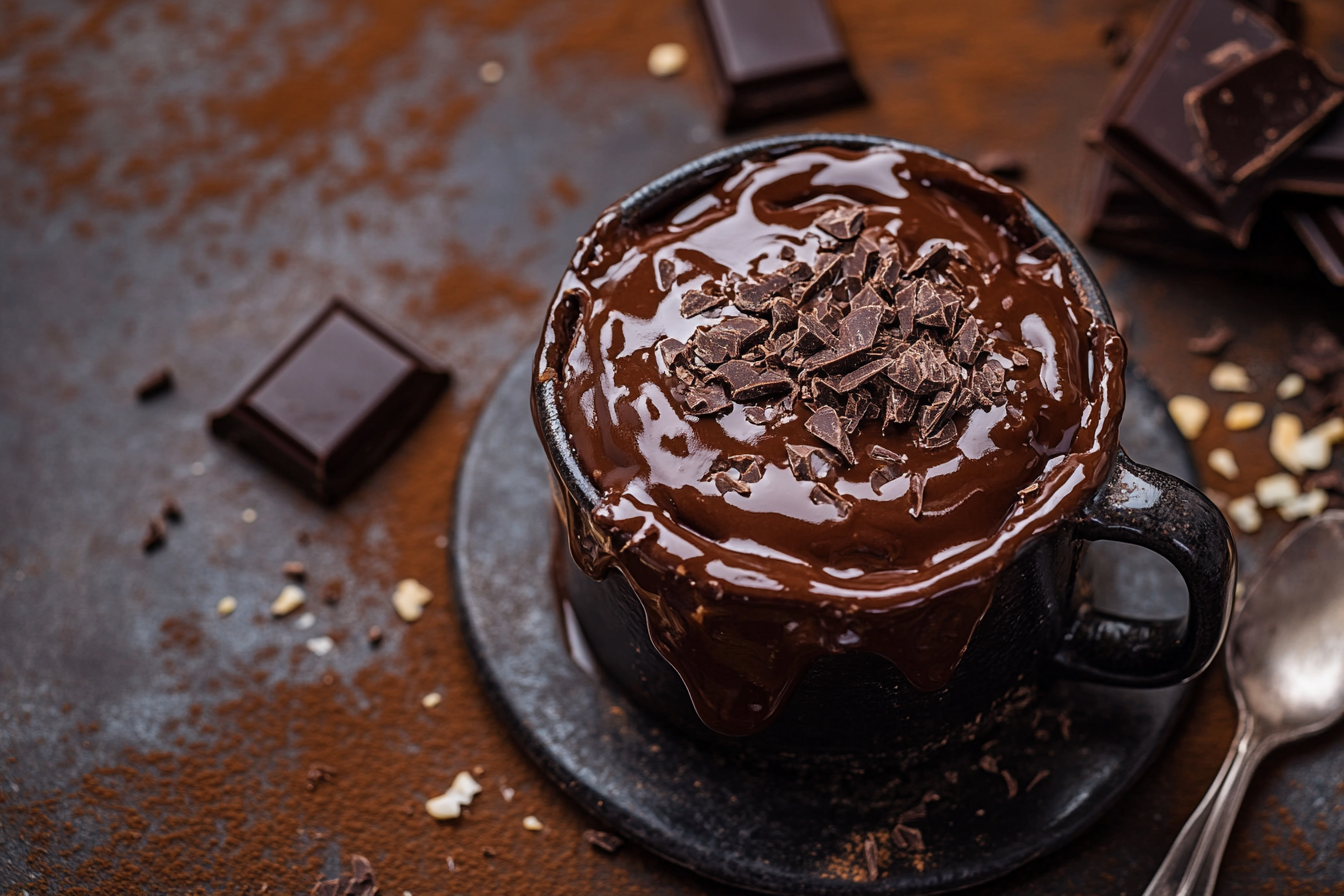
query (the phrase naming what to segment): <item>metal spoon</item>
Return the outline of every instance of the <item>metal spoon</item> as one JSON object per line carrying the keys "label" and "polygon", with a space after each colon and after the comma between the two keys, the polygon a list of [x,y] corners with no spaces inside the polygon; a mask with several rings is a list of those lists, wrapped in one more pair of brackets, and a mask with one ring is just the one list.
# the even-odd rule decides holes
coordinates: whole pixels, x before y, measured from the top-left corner
{"label": "metal spoon", "polygon": [[1212,893],[1227,840],[1255,768],[1268,753],[1282,744],[1323,730],[1344,716],[1344,511],[1329,511],[1300,526],[1277,545],[1234,617],[1226,652],[1227,668],[1240,715],[1237,738],[1209,792],[1184,827],[1143,896],[1208,896]]}

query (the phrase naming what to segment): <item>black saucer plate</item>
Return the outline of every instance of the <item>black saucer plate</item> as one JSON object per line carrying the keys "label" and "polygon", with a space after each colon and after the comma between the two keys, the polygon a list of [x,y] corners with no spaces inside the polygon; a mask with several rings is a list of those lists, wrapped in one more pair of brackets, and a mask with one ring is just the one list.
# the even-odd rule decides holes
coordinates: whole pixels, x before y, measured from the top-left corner
{"label": "black saucer plate", "polygon": [[[861,759],[818,767],[762,767],[702,746],[664,725],[571,660],[550,572],[551,492],[545,457],[532,423],[529,402],[530,356],[511,366],[480,418],[460,470],[451,553],[459,612],[483,680],[505,721],[534,760],[587,810],[630,839],[674,862],[731,885],[780,894],[931,894],[988,881],[1065,844],[1104,813],[1156,755],[1183,705],[1187,686],[1141,692],[1058,681],[1043,687],[1036,704],[984,740],[950,744],[924,765],[895,772],[865,767]],[[1092,546],[1081,582],[1094,602],[1110,610],[1145,616],[1181,614],[1185,588],[1166,562],[1142,550],[1106,543]],[[1131,372],[1121,441],[1134,458],[1194,482],[1188,456],[1161,400],[1142,379]],[[902,846],[892,832],[902,814],[922,805],[927,815],[906,822],[922,834],[924,849]],[[879,873],[870,877],[870,855]]]}

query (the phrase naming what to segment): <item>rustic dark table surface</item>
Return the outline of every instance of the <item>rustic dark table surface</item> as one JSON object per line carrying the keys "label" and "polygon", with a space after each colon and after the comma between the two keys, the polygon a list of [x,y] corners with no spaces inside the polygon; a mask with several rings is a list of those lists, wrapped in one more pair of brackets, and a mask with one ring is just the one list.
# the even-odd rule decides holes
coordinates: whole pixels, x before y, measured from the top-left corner
{"label": "rustic dark table surface", "polygon": [[[455,613],[445,551],[458,464],[478,411],[512,358],[535,341],[541,309],[577,237],[606,203],[677,164],[731,141],[718,130],[703,44],[685,0],[558,2],[420,0],[296,0],[226,4],[182,0],[0,0],[0,893],[304,893],[356,853],[370,857],[385,893],[719,893],[727,890],[631,846],[607,856],[580,839],[593,822],[539,773],[508,737],[477,682]],[[742,135],[821,129],[893,135],[969,158],[1004,150],[1025,160],[1024,189],[1069,232],[1079,232],[1087,153],[1079,136],[1116,74],[1099,35],[1116,20],[1138,35],[1155,6],[1148,0],[958,0],[936,3],[836,0],[834,6],[871,104]],[[393,322],[453,368],[451,390],[391,460],[336,509],[324,509],[205,431],[204,421],[330,294],[343,294]],[[1127,327],[1132,359],[1163,394],[1196,393],[1221,410],[1230,400],[1206,385],[1212,361],[1186,353],[1183,343],[1221,317],[1239,333],[1225,356],[1247,366],[1268,406],[1292,342],[1310,321],[1344,330],[1344,290],[1156,266],[1084,247]],[[976,892],[1138,895],[1215,774],[1232,735],[1235,714],[1220,665],[1203,678],[1167,750],[1116,808],[1072,845]],[[1233,834],[1218,893],[1344,893],[1344,730],[1279,752],[1261,769]],[[1265,429],[1228,434],[1216,417],[1192,448],[1201,465],[1211,447],[1233,447],[1243,472],[1223,490],[1242,495],[1274,466]],[[1344,9],[1330,0],[1307,0],[1307,43],[1344,69]],[[466,768],[486,787],[460,822],[436,823],[420,806]],[[312,628],[269,617],[286,560],[305,563]],[[388,600],[396,581],[412,576],[435,593],[419,623],[400,622]],[[648,49],[663,40],[685,43],[692,57],[680,76],[658,80],[645,71]],[[184,510],[161,551],[141,552],[143,529],[168,496]],[[1275,517],[1257,535],[1237,537],[1245,578],[1288,527]],[[177,389],[153,402],[136,402],[135,384],[163,364],[173,367]],[[319,658],[304,643],[325,634],[336,648]],[[496,60],[504,77],[488,84],[479,67]],[[235,595],[238,611],[221,619],[215,604]],[[387,633],[376,649],[364,635],[375,624]]]}

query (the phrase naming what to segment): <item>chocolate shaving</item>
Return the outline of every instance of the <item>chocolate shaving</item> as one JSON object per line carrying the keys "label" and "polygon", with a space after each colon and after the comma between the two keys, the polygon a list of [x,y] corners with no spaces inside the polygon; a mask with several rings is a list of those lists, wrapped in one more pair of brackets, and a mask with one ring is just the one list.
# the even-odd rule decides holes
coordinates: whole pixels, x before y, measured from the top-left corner
{"label": "chocolate shaving", "polygon": [[1218,355],[1235,337],[1235,331],[1222,321],[1216,321],[1208,333],[1202,336],[1190,338],[1187,343],[1188,352],[1199,355]]}
{"label": "chocolate shaving", "polygon": [[867,872],[869,881],[874,881],[878,878],[879,870],[877,862],[877,848],[873,837],[869,834],[864,841],[864,854]]}
{"label": "chocolate shaving", "polygon": [[982,770],[992,774],[999,774],[999,769],[996,758],[985,753],[980,759],[977,766]]}
{"label": "chocolate shaving", "polygon": [[1013,775],[1008,770],[1001,770],[1000,773],[1004,780],[1008,790],[1008,798],[1012,800],[1018,793],[1019,788],[1017,782]]}
{"label": "chocolate shaving", "polygon": [[917,851],[923,851],[925,847],[921,832],[917,829],[898,823],[893,830],[892,838],[898,847],[904,849],[911,849]]}
{"label": "chocolate shaving", "polygon": [[1024,354],[1014,349],[1011,353],[1010,357],[1015,367],[1026,367],[1029,363],[1029,359]]}
{"label": "chocolate shaving", "polygon": [[899,825],[904,825],[911,821],[918,820],[927,817],[927,807],[925,802],[922,801],[913,808],[902,812],[897,821]]}
{"label": "chocolate shaving", "polygon": [[146,401],[167,393],[173,389],[175,384],[174,376],[170,367],[163,366],[156,369],[146,376],[135,388],[135,393],[138,400]]}
{"label": "chocolate shaving", "polygon": [[818,482],[823,480],[837,459],[829,450],[815,446],[796,446],[786,443],[785,447],[788,463],[791,471],[797,480]]}
{"label": "chocolate shaving", "polygon": [[912,505],[910,512],[912,516],[917,519],[922,513],[923,507],[925,482],[923,474],[915,473],[911,475],[911,482],[909,491],[911,495]]}
{"label": "chocolate shaving", "polygon": [[332,782],[337,772],[334,768],[320,763],[312,763],[306,773],[306,786],[309,791],[314,791],[320,784]]}
{"label": "chocolate shaving", "polygon": [[863,228],[865,217],[865,208],[854,206],[848,206],[834,209],[824,213],[814,220],[813,225],[839,240],[848,240],[857,236]]}
{"label": "chocolate shaving", "polygon": [[880,496],[882,487],[899,477],[899,469],[894,465],[888,464],[876,468],[870,475],[869,484],[875,494]]}
{"label": "chocolate shaving", "polygon": [[819,505],[828,504],[834,507],[839,513],[842,519],[849,514],[853,501],[841,495],[832,487],[825,483],[817,482],[813,487],[809,496],[812,503]]}
{"label": "chocolate shaving", "polygon": [[1049,770],[1043,770],[1038,772],[1026,786],[1024,791],[1029,792],[1051,774]]}
{"label": "chocolate shaving", "polygon": [[805,424],[806,429],[820,439],[838,450],[850,465],[856,463],[854,452],[839,416],[833,407],[824,406],[810,417]]}
{"label": "chocolate shaving", "polygon": [[751,493],[751,487],[725,470],[711,474],[710,479],[716,486],[720,494],[725,494],[730,491],[749,497]]}
{"label": "chocolate shaving", "polygon": [[723,388],[716,383],[688,390],[686,402],[688,408],[692,413],[703,416],[715,414],[731,407],[733,402],[727,397]]}
{"label": "chocolate shaving", "polygon": [[150,518],[146,532],[141,541],[142,552],[151,553],[161,548],[166,542],[167,531],[164,524],[159,517]]}
{"label": "chocolate shaving", "polygon": [[622,838],[610,833],[587,828],[581,835],[583,841],[598,849],[610,854],[617,852],[624,844]]}
{"label": "chocolate shaving", "polygon": [[315,885],[311,892],[311,896],[377,896],[379,891],[371,864],[368,859],[360,855],[352,855],[351,860],[350,872],[342,874],[336,879],[323,881]]}
{"label": "chocolate shaving", "polygon": [[690,290],[683,295],[681,303],[681,315],[686,318],[694,317],[707,311],[727,304],[729,297],[722,295],[716,295],[696,290]]}

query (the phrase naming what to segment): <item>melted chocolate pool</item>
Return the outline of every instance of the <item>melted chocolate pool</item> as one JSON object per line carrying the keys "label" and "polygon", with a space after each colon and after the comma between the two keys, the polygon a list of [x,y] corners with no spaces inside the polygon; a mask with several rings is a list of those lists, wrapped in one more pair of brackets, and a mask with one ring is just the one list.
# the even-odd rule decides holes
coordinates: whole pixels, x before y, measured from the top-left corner
{"label": "melted chocolate pool", "polygon": [[[870,651],[886,657],[919,689],[937,689],[949,680],[992,596],[998,574],[1032,538],[1073,513],[1105,479],[1113,455],[1122,397],[1123,344],[1113,328],[1095,319],[1080,299],[1066,260],[1032,228],[1019,195],[967,166],[912,152],[823,149],[738,165],[719,185],[654,222],[627,226],[613,207],[583,240],[562,282],[538,361],[538,377],[556,380],[572,448],[602,495],[590,514],[570,495],[561,496],[575,559],[594,578],[614,567],[627,576],[646,609],[652,641],[681,676],[704,723],[722,733],[747,734],[765,727],[810,661],[829,652]],[[961,403],[935,436],[916,419],[897,423],[882,404],[891,389],[902,399],[894,362],[863,386],[870,406],[847,404],[852,464],[814,418],[826,403],[844,409],[846,400],[817,385],[743,391],[714,412],[688,398],[688,380],[713,374],[704,357],[668,351],[722,322],[746,317],[752,285],[781,270],[826,269],[830,250],[851,254],[857,244],[872,247],[871,261],[817,284],[779,287],[779,300],[828,324],[835,337],[865,281],[884,299],[885,327],[875,341],[836,371],[830,382],[866,362],[897,357],[924,334],[948,351],[955,333],[899,319],[899,290],[918,285],[959,298],[952,327],[970,319],[982,337],[952,391],[969,389],[975,369],[1001,367],[1001,387]],[[744,353],[758,367],[799,383],[816,341],[771,356],[769,340]],[[798,466],[796,454],[811,447],[822,461]],[[860,210],[862,236],[844,229]]]}

